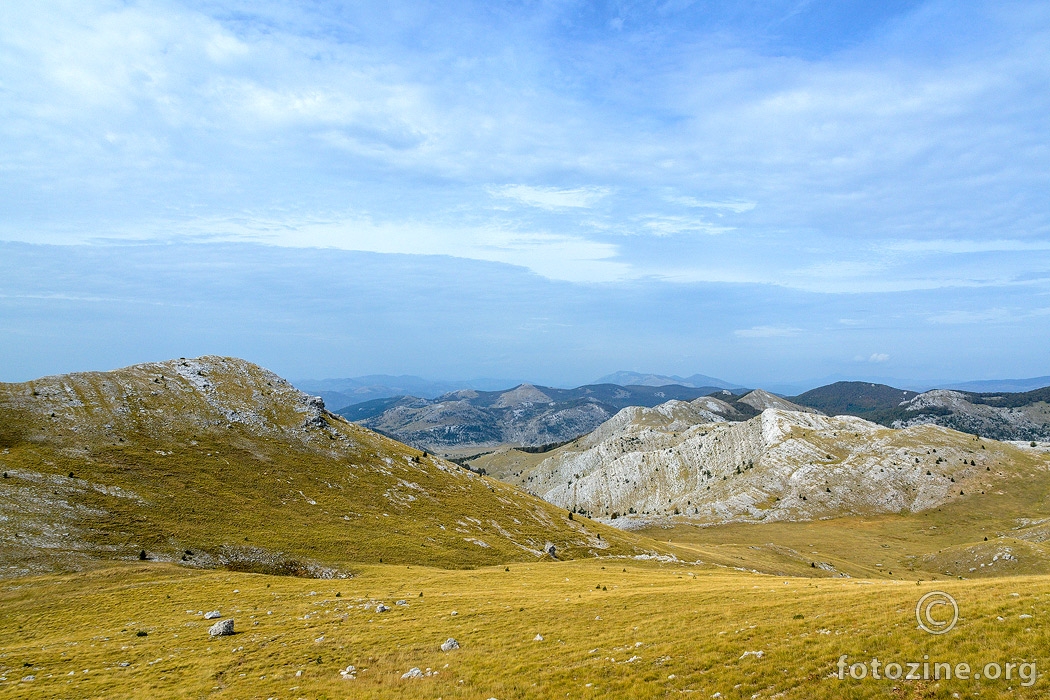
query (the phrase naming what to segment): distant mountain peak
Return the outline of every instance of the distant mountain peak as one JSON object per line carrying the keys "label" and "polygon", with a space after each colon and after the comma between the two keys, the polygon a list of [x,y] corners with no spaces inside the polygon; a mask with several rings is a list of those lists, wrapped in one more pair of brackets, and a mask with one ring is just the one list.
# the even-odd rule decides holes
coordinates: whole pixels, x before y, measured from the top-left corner
{"label": "distant mountain peak", "polygon": [[678,385],[697,388],[708,387],[723,389],[744,389],[741,385],[731,383],[721,379],[700,374],[695,374],[689,377],[682,377],[675,375],[664,375],[626,371],[619,371],[600,378],[593,383],[598,384],[617,384],[623,386],[655,386]]}
{"label": "distant mountain peak", "polygon": [[791,411],[814,413],[821,413],[813,408],[797,404],[775,395],[760,389],[755,389],[739,399],[738,402],[746,404],[760,412],[770,408]]}
{"label": "distant mountain peak", "polygon": [[503,393],[493,405],[496,408],[506,408],[533,403],[551,403],[553,399],[533,385],[525,383],[509,391]]}

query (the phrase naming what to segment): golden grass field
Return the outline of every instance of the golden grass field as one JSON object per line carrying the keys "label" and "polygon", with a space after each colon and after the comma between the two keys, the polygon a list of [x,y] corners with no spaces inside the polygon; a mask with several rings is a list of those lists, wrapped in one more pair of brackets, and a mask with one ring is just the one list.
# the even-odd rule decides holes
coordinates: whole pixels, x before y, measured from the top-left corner
{"label": "golden grass field", "polygon": [[[944,661],[979,668],[988,663],[1034,663],[1043,674],[1050,642],[1043,622],[1050,613],[1050,577],[1027,577],[935,582],[817,579],[753,574],[705,565],[662,564],[621,558],[504,565],[465,572],[391,565],[363,565],[347,580],[316,580],[214,571],[193,571],[165,564],[128,564],[84,573],[8,581],[0,585],[0,697],[155,698],[651,698],[676,696],[737,698],[948,697],[1046,697],[1048,681],[1041,674],[1030,686],[1014,672],[1013,680],[839,680],[836,660],[898,662]],[[962,615],[954,631],[936,637],[917,629],[914,608],[920,594],[942,588],[957,599]],[[236,620],[236,635],[210,639],[201,612],[215,609]],[[438,647],[451,636],[462,648],[444,654]],[[401,676],[415,666],[432,676],[402,680]],[[339,671],[354,665],[356,679],[344,680]],[[392,609],[375,612],[378,601]]]}

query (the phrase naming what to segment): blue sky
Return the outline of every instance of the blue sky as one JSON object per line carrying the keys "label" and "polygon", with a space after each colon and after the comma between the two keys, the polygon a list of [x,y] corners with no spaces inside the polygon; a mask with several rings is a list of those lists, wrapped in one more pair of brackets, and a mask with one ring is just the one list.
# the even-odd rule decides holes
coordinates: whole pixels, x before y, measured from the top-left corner
{"label": "blue sky", "polygon": [[687,375],[699,372],[753,385],[836,376],[942,380],[1050,375],[1050,5],[1044,2],[522,2],[508,3],[79,2],[0,5],[0,364],[0,381],[215,351],[247,357],[294,378],[407,372],[435,379],[494,376],[571,386],[619,369]]}

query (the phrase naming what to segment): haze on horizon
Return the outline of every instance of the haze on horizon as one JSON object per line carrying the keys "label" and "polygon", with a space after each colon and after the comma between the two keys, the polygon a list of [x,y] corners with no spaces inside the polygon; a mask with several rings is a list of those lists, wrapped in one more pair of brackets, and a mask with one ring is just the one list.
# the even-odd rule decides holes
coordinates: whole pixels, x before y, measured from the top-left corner
{"label": "haze on horizon", "polygon": [[0,381],[201,354],[238,355],[292,378],[411,374],[433,379],[504,377],[570,387],[618,370],[711,375],[754,387],[827,376],[962,380],[1050,375],[1050,6],[1043,2],[618,2],[426,3],[156,2],[83,0],[0,5]]}

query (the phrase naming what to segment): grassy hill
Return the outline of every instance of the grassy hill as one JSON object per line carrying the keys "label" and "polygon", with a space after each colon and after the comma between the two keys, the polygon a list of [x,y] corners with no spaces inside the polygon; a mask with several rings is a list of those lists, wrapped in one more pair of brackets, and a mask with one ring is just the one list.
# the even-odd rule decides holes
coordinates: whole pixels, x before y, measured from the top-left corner
{"label": "grassy hill", "polygon": [[640,553],[646,548],[638,540],[587,520],[568,521],[566,512],[514,489],[408,447],[328,413],[317,399],[301,393],[276,375],[244,361],[216,356],[133,366],[119,371],[48,377],[21,384],[0,384],[0,563],[0,577],[84,568],[105,560],[134,560],[144,550],[150,559],[198,566],[323,575],[345,572],[353,562],[388,562],[449,567],[466,567],[537,559],[547,543],[554,543],[558,557]]}

